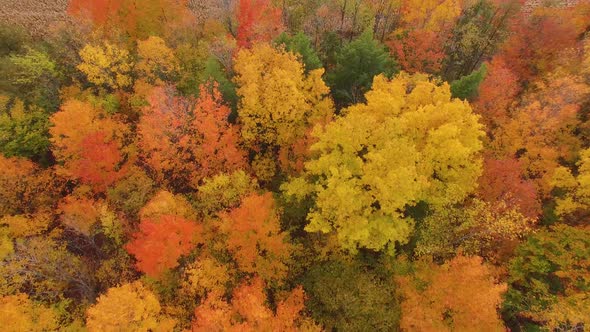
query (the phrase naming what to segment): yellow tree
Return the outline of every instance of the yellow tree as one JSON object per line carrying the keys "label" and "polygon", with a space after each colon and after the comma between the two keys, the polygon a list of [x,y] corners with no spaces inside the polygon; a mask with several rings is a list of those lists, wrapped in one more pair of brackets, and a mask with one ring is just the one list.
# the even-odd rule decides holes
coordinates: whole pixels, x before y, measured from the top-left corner
{"label": "yellow tree", "polygon": [[203,184],[198,187],[197,196],[197,208],[203,215],[212,216],[218,212],[233,208],[239,205],[242,198],[251,193],[255,192],[258,188],[257,182],[243,171],[239,170],[230,174],[223,173],[210,178],[204,179]]}
{"label": "yellow tree", "polygon": [[162,216],[167,215],[173,215],[189,219],[195,219],[196,213],[186,198],[181,195],[175,195],[167,191],[161,190],[147,202],[143,208],[141,208],[138,215],[140,219],[157,219]]}
{"label": "yellow tree", "polygon": [[308,232],[336,233],[342,248],[354,251],[358,246],[380,251],[387,247],[392,248],[395,242],[406,243],[413,228],[413,220],[405,213],[407,208],[422,200],[435,207],[459,202],[475,189],[477,179],[481,173],[482,127],[468,103],[451,97],[448,84],[439,85],[423,76],[410,76],[403,73],[391,80],[379,75],[375,78],[372,90],[366,94],[367,103],[352,106],[342,111],[343,116],[326,126],[324,130],[315,132],[318,140],[311,148],[318,158],[306,163],[304,175],[291,181],[283,187],[287,194],[301,198],[310,196],[316,201],[307,217],[309,224],[305,227]]}
{"label": "yellow tree", "polygon": [[436,258],[443,259],[456,256],[457,250],[467,254],[473,254],[497,261],[505,257],[501,254],[514,250],[514,244],[529,234],[536,222],[536,218],[530,218],[522,215],[517,207],[511,205],[502,199],[491,203],[475,199],[467,204],[463,204],[457,207],[451,206],[440,209],[423,219],[418,230],[418,239],[415,251],[416,256],[429,255]]}
{"label": "yellow tree", "polygon": [[133,65],[128,51],[106,41],[101,45],[94,45],[88,44],[80,51],[80,55],[82,62],[76,67],[87,76],[88,81],[98,86],[114,89],[118,89],[125,88],[131,85],[132,79],[130,75]]}
{"label": "yellow tree", "polygon": [[581,210],[587,210],[590,205],[590,149],[586,149],[581,152],[581,157],[577,164],[578,168],[578,175],[574,177],[571,171],[565,167],[561,167],[557,168],[553,176],[552,182],[552,186],[566,190],[563,196],[556,199],[557,204],[556,213],[559,215],[566,215]]}
{"label": "yellow tree", "polygon": [[137,47],[139,59],[136,68],[135,68],[142,78],[153,84],[159,83],[163,80],[168,80],[172,79],[178,74],[179,68],[179,62],[172,49],[170,49],[162,38],[154,36],[152,36],[142,41],[138,41],[138,45]]}
{"label": "yellow tree", "polygon": [[57,330],[59,326],[55,312],[51,309],[35,303],[29,299],[25,293],[15,295],[0,297],[0,323],[3,331],[9,332],[32,331],[52,331]]}
{"label": "yellow tree", "polygon": [[497,310],[502,301],[502,295],[506,289],[506,284],[496,284],[488,267],[482,264],[482,259],[476,256],[472,257],[459,256],[444,265],[438,266],[432,263],[417,262],[415,276],[404,276],[398,278],[403,300],[402,305],[402,318],[400,324],[401,329],[407,331],[505,331],[502,321],[498,314]]}
{"label": "yellow tree", "polygon": [[239,121],[242,126],[242,139],[250,149],[257,151],[264,157],[255,160],[254,167],[260,179],[268,179],[274,175],[276,154],[280,148],[287,148],[303,137],[308,129],[315,124],[329,118],[333,112],[333,101],[328,97],[329,89],[322,80],[323,69],[314,70],[305,76],[303,64],[298,61],[296,55],[264,44],[258,44],[249,49],[242,49],[237,55],[235,63],[236,82],[239,86],[237,92],[241,98],[238,111],[239,115]]}
{"label": "yellow tree", "polygon": [[123,285],[119,287],[110,288],[107,292],[99,297],[96,304],[89,308],[87,312],[87,327],[90,332],[99,331],[172,331],[175,324],[174,321],[162,315],[159,301],[152,292],[145,288],[141,282],[137,281],[132,283]]}

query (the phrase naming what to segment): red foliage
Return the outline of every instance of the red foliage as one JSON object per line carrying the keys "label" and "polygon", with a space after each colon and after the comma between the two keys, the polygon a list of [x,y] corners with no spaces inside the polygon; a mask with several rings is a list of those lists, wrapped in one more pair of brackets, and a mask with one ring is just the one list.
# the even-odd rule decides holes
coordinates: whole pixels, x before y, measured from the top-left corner
{"label": "red foliage", "polygon": [[401,36],[396,37],[388,42],[388,45],[404,70],[412,73],[419,72],[434,73],[440,70],[444,57],[444,53],[442,39],[440,34],[434,31],[424,30],[412,30]]}
{"label": "red foliage", "polygon": [[136,257],[137,261],[136,265],[139,270],[152,277],[158,278],[165,271],[178,265],[178,260],[181,256],[189,253],[199,241],[200,234],[202,233],[202,226],[193,221],[187,220],[181,217],[170,215],[159,216],[158,220],[146,219],[142,220],[139,226],[139,231],[133,235],[133,240],[129,243],[125,247],[128,252]]}
{"label": "red foliage", "polygon": [[520,91],[521,87],[517,76],[510,70],[501,57],[495,57],[488,66],[487,71],[487,75],[479,88],[479,96],[474,105],[475,110],[482,115],[484,121],[488,126],[488,130],[491,130],[504,122],[508,119],[510,106]]}
{"label": "red foliage", "polygon": [[100,192],[104,192],[110,186],[125,176],[127,167],[119,168],[124,161],[116,142],[107,139],[106,133],[101,131],[87,135],[83,140],[81,146],[80,158],[71,163],[70,170],[75,177],[79,178],[81,182],[92,186],[95,191]]}
{"label": "red foliage", "polygon": [[537,195],[537,191],[534,182],[523,179],[523,175],[521,162],[515,159],[507,159],[499,160],[488,158],[484,164],[484,171],[479,181],[479,195],[484,201],[493,202],[503,200],[510,206],[517,206],[522,214],[528,217],[535,218],[541,214],[542,210],[541,203]]}
{"label": "red foliage", "polygon": [[581,5],[573,8],[540,8],[530,15],[523,14],[513,22],[511,36],[506,42],[500,54],[506,64],[520,79],[528,81],[537,75],[551,71],[554,67],[555,61],[561,52],[576,46],[579,36],[585,31],[585,26],[577,23],[581,21],[588,21],[590,11]]}
{"label": "red foliage", "polygon": [[266,42],[270,41],[279,34],[284,28],[282,24],[282,14],[280,9],[273,6],[269,0],[240,0],[239,4],[237,21],[238,20],[237,42],[239,47],[249,47],[256,42]]}

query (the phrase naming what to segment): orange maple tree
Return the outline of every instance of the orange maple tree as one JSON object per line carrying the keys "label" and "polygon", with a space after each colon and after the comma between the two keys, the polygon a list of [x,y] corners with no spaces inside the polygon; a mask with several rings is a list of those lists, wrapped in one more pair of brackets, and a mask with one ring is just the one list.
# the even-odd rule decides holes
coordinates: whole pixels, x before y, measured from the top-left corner
{"label": "orange maple tree", "polygon": [[50,129],[51,139],[53,146],[52,150],[58,161],[62,163],[66,175],[83,183],[91,185],[96,192],[104,192],[106,188],[122,178],[126,174],[124,147],[125,137],[129,131],[126,125],[107,115],[105,111],[89,103],[76,100],[69,100],[63,104],[60,110],[50,118],[53,125]]}
{"label": "orange maple tree", "polygon": [[100,209],[99,209],[96,201],[83,197],[77,197],[70,195],[63,199],[59,204],[58,209],[61,213],[61,219],[62,223],[78,232],[87,236],[91,235],[92,227],[99,221],[100,213]]}
{"label": "orange maple tree", "polygon": [[506,41],[499,55],[514,73],[523,80],[527,81],[542,73],[547,73],[555,68],[557,58],[565,51],[576,46],[580,36],[584,33],[590,14],[590,4],[580,2],[577,6],[572,7],[554,6],[556,7],[543,6],[537,7],[530,15],[524,12],[512,22],[510,38]]}
{"label": "orange maple tree", "polygon": [[478,98],[474,104],[474,108],[482,117],[483,122],[487,125],[486,128],[490,131],[503,124],[508,120],[512,103],[521,90],[519,78],[506,64],[504,59],[500,57],[495,57],[488,65],[488,71],[486,76],[480,85]]}
{"label": "orange maple tree", "polygon": [[289,293],[286,299],[278,303],[276,313],[266,306],[266,295],[264,291],[265,283],[259,278],[255,278],[249,283],[245,283],[234,290],[231,303],[223,301],[219,294],[211,293],[201,305],[196,308],[192,328],[192,332],[205,331],[301,331],[300,326],[306,323],[309,331],[313,330],[313,324],[300,315],[304,307],[304,291],[300,285]]}
{"label": "orange maple tree", "polygon": [[202,226],[196,222],[188,220],[178,216],[170,215],[164,215],[155,220],[149,219],[142,220],[139,226],[139,231],[133,235],[133,240],[125,246],[128,252],[135,256],[137,260],[136,267],[141,271],[152,277],[157,278],[161,276],[166,270],[176,267],[181,256],[189,253],[199,241],[200,235],[202,232]]}
{"label": "orange maple tree", "polygon": [[406,276],[398,278],[403,298],[402,307],[402,318],[400,324],[401,330],[416,331],[505,331],[502,321],[498,314],[497,310],[502,300],[502,295],[507,288],[505,284],[496,284],[488,267],[483,264],[480,257],[468,257],[460,255],[441,267],[429,262],[418,268],[416,280]]}
{"label": "orange maple tree", "polygon": [[444,43],[448,38],[454,25],[461,12],[462,1],[450,0],[414,1],[405,0],[401,2],[401,28],[391,34],[388,44],[404,70],[413,73],[418,72],[437,73],[441,68],[444,57]]}
{"label": "orange maple tree", "polygon": [[28,159],[15,157],[8,158],[0,154],[0,216],[33,213],[43,209],[50,209],[58,199],[65,183],[64,179],[56,174],[52,168],[42,169]]}
{"label": "orange maple tree", "polygon": [[223,231],[228,234],[227,247],[234,257],[240,269],[249,273],[256,273],[266,280],[280,280],[285,277],[288,269],[286,264],[290,258],[293,247],[286,240],[287,233],[280,231],[279,218],[275,208],[274,200],[271,193],[266,193],[262,195],[252,194],[244,198],[240,206],[228,212],[221,215],[223,222]]}
{"label": "orange maple tree", "polygon": [[138,125],[139,140],[138,144],[142,153],[141,158],[150,169],[155,173],[157,180],[181,190],[187,187],[198,188],[203,178],[226,172],[246,168],[246,158],[238,144],[238,129],[227,121],[230,111],[229,107],[223,104],[221,95],[216,84],[200,86],[200,95],[193,107],[188,99],[174,96],[174,91],[169,88],[154,88],[148,99],[149,104],[145,109]]}

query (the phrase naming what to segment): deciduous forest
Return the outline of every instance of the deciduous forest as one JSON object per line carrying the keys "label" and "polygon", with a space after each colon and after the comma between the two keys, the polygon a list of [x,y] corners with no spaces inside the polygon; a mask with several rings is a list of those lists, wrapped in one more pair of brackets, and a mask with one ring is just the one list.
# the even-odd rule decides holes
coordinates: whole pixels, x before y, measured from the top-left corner
{"label": "deciduous forest", "polygon": [[[453,0],[69,0],[62,19],[31,28],[8,22],[0,23],[0,331],[398,331],[583,331],[590,328],[590,2],[584,1]],[[39,0],[39,12],[53,10]]]}

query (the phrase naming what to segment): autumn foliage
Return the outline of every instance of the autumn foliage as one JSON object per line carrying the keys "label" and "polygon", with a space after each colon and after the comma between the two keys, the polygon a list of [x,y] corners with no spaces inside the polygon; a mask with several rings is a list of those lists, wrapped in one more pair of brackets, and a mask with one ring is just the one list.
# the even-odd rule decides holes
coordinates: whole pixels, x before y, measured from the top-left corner
{"label": "autumn foliage", "polygon": [[238,144],[238,132],[236,127],[227,121],[230,110],[222,101],[220,93],[215,85],[201,86],[199,98],[193,103],[181,97],[174,96],[174,91],[168,88],[154,88],[148,98],[149,105],[145,109],[138,125],[139,139],[138,144],[143,153],[145,163],[153,171],[160,182],[177,186],[185,186],[196,188],[203,178],[214,175],[220,172],[229,172],[245,167],[245,156]]}
{"label": "autumn foliage", "polygon": [[153,277],[157,278],[168,269],[176,267],[181,256],[189,253],[199,241],[200,234],[202,229],[200,225],[193,221],[187,220],[179,216],[167,215],[163,215],[156,220],[146,219],[142,220],[139,226],[139,231],[133,235],[133,240],[126,245],[127,251],[136,257],[137,261],[136,267],[141,271]]}
{"label": "autumn foliage", "polygon": [[4,1],[0,19],[0,331],[569,331],[581,331],[590,325],[590,4],[586,1],[460,0],[81,0],[39,1]]}
{"label": "autumn foliage", "polygon": [[497,310],[502,300],[501,296],[506,289],[506,285],[495,284],[490,269],[484,265],[480,257],[470,257],[458,256],[445,265],[439,266],[425,265],[416,276],[426,285],[418,286],[418,280],[414,281],[407,277],[400,278],[403,296],[405,300],[402,305],[402,312],[401,328],[408,330],[435,331],[450,331],[454,330],[471,331],[483,330],[490,331],[505,331]]}
{"label": "autumn foliage", "polygon": [[247,283],[243,284],[234,290],[231,303],[227,303],[218,297],[210,295],[195,311],[195,319],[192,327],[192,331],[298,331],[301,323],[301,312],[304,307],[304,291],[300,286],[291,291],[285,299],[277,304],[276,312],[267,307],[264,291],[264,282],[258,277]]}
{"label": "autumn foliage", "polygon": [[263,195],[253,194],[244,198],[240,206],[221,216],[224,223],[223,230],[228,234],[227,247],[236,260],[239,268],[245,272],[258,274],[265,280],[285,279],[288,268],[286,264],[291,257],[292,245],[288,243],[286,233],[280,231],[279,220],[271,192]]}
{"label": "autumn foliage", "polygon": [[280,9],[275,7],[270,0],[239,0],[237,20],[238,27],[237,36],[237,43],[239,47],[249,47],[258,42],[269,42],[281,32],[283,28],[282,23],[282,14]]}

